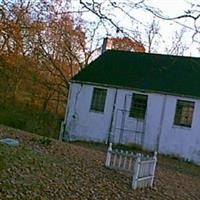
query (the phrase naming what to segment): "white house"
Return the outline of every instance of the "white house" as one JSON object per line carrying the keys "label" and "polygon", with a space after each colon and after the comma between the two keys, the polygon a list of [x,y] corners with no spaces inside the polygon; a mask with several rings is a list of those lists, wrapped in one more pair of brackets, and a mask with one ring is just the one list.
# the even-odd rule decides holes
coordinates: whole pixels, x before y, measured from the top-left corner
{"label": "white house", "polygon": [[97,141],[104,142],[111,141],[115,143],[119,143],[128,144],[132,143],[140,145],[143,148],[151,151],[156,150],[162,153],[185,158],[200,164],[200,59],[196,58],[176,56],[110,50],[105,52],[76,75],[71,81],[65,120],[66,125],[63,137],[72,139]]}

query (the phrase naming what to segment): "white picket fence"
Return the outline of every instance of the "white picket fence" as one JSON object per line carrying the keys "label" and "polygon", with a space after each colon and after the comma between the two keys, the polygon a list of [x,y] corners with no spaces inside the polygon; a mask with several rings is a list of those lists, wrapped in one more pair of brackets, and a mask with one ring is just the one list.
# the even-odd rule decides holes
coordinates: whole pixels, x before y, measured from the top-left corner
{"label": "white picket fence", "polygon": [[107,153],[106,161],[105,165],[110,168],[130,172],[132,175],[132,188],[134,189],[146,187],[152,187],[153,185],[154,178],[156,165],[157,159],[157,153],[155,152],[153,157],[145,156],[141,154],[134,154],[127,151],[120,150],[122,151],[112,149],[112,143],[110,143]]}

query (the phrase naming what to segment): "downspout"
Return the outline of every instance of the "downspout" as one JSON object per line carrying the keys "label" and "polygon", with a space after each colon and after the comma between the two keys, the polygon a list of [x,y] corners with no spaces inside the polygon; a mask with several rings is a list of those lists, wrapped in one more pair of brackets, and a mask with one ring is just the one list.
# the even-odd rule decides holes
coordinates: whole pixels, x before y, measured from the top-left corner
{"label": "downspout", "polygon": [[[59,136],[59,140],[61,140],[61,141],[66,139],[65,137],[65,133],[67,132],[66,128],[69,111],[69,105],[71,97],[71,92],[72,94],[71,89],[72,91],[71,87],[71,83],[70,85],[67,101],[66,111],[64,121],[61,122],[61,124]],[[74,112],[73,116],[72,116],[74,120],[77,118],[77,114],[76,107],[78,99],[78,97],[80,93],[82,88],[82,84],[80,84],[80,87],[77,93],[76,94],[74,106]],[[70,132],[66,133],[68,134],[68,138],[67,138],[70,142],[71,138]]]}
{"label": "downspout", "polygon": [[117,93],[118,89],[116,87],[115,92],[115,93],[113,105],[111,117],[109,129],[108,136],[106,143],[109,144],[111,141],[112,143],[111,139],[112,131],[114,116],[115,110],[117,97]]}
{"label": "downspout", "polygon": [[76,127],[74,127],[78,119],[77,104],[79,96],[81,92],[82,88],[82,86],[84,85],[80,84],[80,87],[77,92],[75,97],[75,101],[73,107],[73,113],[72,118],[69,123],[69,127],[67,128],[69,128],[68,133],[68,140],[70,141],[72,140],[71,135],[71,130],[72,130]]}
{"label": "downspout", "polygon": [[119,128],[121,128],[119,136],[119,141],[118,141],[120,145],[122,142],[122,140],[124,133],[125,119],[126,115],[125,117],[126,113],[126,109],[127,99],[127,94],[125,94],[124,104],[123,107],[122,114],[121,127]]}
{"label": "downspout", "polygon": [[160,125],[158,130],[158,134],[156,144],[156,151],[159,152],[160,139],[162,134],[163,125],[165,112],[166,108],[167,95],[165,95],[164,98],[162,106],[161,116],[160,121]]}
{"label": "downspout", "polygon": [[65,113],[66,111],[64,119],[61,123],[60,128],[59,139],[61,142],[64,138],[65,131],[66,127],[66,123],[68,115],[69,109],[69,103],[71,95],[71,84],[70,82],[69,88],[66,106]]}

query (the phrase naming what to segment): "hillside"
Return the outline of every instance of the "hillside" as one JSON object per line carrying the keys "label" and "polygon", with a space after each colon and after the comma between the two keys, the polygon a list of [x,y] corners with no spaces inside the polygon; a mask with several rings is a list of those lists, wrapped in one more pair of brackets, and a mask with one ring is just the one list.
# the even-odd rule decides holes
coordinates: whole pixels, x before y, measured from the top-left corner
{"label": "hillside", "polygon": [[127,175],[104,168],[105,151],[99,149],[92,145],[84,145],[69,143],[64,143],[51,139],[46,139],[40,136],[2,126],[0,126],[0,138],[9,137],[18,138],[20,142],[20,146],[16,147],[11,147],[0,144],[0,199],[7,200],[7,199],[24,200],[39,199],[43,200],[56,199],[77,200],[110,199],[114,200],[125,199],[174,199],[178,200],[191,199],[200,199],[200,193],[199,189],[200,181],[200,167],[187,163],[182,162],[168,157],[159,156],[156,176],[155,185],[153,189],[149,189],[133,191],[130,187],[131,177]]}

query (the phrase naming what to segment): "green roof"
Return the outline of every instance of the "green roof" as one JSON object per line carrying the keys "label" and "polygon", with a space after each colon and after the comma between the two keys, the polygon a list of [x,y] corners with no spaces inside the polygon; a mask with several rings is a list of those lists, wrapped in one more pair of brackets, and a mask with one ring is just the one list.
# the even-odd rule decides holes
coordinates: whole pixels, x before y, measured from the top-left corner
{"label": "green roof", "polygon": [[150,91],[174,94],[179,94],[189,96],[193,96],[200,97],[200,58],[196,58],[179,56],[166,55],[145,53],[129,52],[125,51],[109,50],[104,53],[91,63],[87,66],[72,79],[74,81],[89,83],[110,85],[110,87],[122,87],[142,90],[146,91]]}

